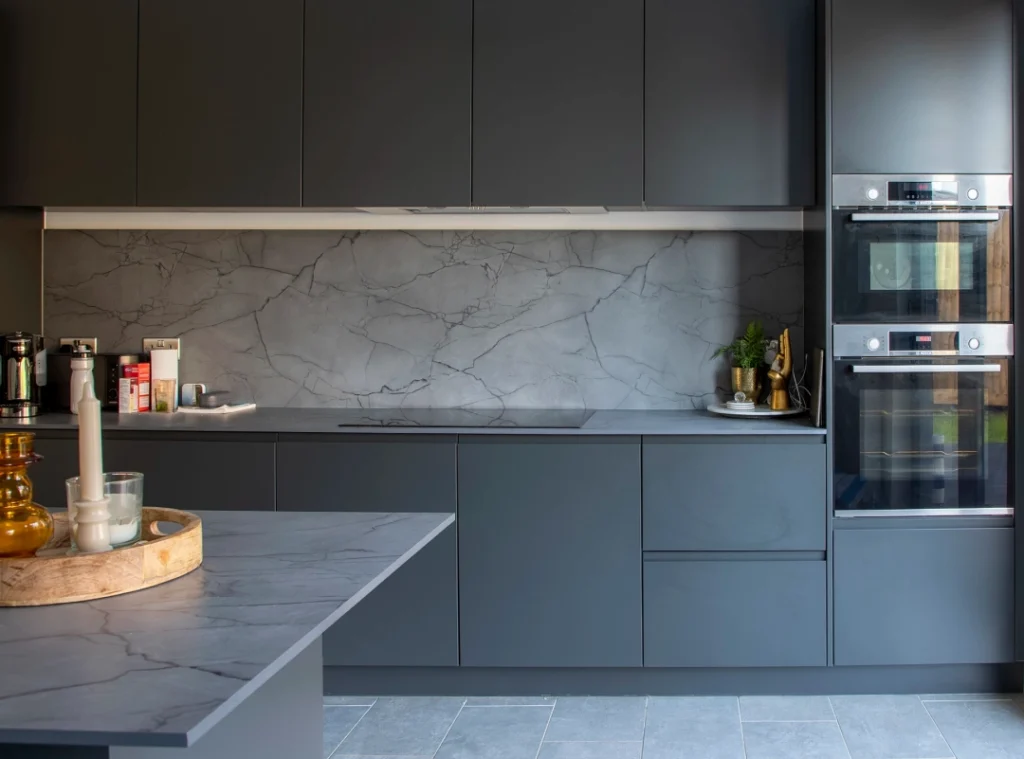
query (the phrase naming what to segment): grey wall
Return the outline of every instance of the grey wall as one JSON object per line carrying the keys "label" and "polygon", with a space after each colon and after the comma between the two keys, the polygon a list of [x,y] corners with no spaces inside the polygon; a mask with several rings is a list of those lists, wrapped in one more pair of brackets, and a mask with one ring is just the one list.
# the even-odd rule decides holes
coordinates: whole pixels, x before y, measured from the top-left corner
{"label": "grey wall", "polygon": [[794,349],[802,356],[803,252],[799,233],[662,232],[51,232],[46,232],[45,332],[48,337],[98,336],[101,350],[139,349],[142,337],[183,336],[182,379],[235,389],[266,406],[466,406],[632,408],[700,408],[728,381],[725,359],[711,360],[712,351],[735,335],[750,318],[760,318],[771,331],[794,326]]}

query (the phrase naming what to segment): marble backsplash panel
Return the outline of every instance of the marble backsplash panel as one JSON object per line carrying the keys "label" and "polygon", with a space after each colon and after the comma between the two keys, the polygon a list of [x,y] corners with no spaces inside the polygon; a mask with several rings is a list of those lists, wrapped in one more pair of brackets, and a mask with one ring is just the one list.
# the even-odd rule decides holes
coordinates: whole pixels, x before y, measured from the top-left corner
{"label": "marble backsplash panel", "polygon": [[44,331],[48,337],[97,336],[103,351],[139,350],[143,337],[183,337],[182,381],[202,381],[267,406],[318,407],[418,407],[701,408],[729,381],[725,359],[711,359],[714,350],[734,337],[752,317],[761,319],[772,334],[791,326],[796,356],[802,356],[803,253],[800,233],[680,232],[84,232],[46,231]]}

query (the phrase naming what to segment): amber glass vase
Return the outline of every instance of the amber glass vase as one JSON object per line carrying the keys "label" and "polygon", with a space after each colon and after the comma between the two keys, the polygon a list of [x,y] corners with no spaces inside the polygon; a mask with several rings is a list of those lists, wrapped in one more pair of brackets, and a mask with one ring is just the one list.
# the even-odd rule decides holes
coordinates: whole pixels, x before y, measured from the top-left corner
{"label": "amber glass vase", "polygon": [[52,516],[42,507],[33,502],[33,486],[27,474],[27,466],[40,458],[34,451],[34,434],[21,432],[0,432],[0,557],[19,557],[32,556],[51,539],[53,531]]}

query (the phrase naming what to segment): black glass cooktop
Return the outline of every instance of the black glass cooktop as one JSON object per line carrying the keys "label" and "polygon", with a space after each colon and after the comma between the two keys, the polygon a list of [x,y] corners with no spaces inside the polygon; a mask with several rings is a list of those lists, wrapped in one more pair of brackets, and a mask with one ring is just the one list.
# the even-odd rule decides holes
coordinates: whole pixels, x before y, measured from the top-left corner
{"label": "black glass cooktop", "polygon": [[499,409],[456,409],[346,409],[335,412],[340,420],[339,427],[426,427],[476,428],[486,427],[579,429],[595,413],[591,410]]}

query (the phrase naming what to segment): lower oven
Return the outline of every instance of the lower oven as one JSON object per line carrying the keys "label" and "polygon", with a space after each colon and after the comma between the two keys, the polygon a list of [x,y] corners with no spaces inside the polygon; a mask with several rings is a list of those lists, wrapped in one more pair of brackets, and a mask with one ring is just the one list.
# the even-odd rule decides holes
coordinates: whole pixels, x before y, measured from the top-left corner
{"label": "lower oven", "polygon": [[834,505],[836,517],[877,516],[1012,515],[1010,488],[1013,327],[1009,325],[945,325],[841,325],[834,327],[833,387],[834,391]]}

